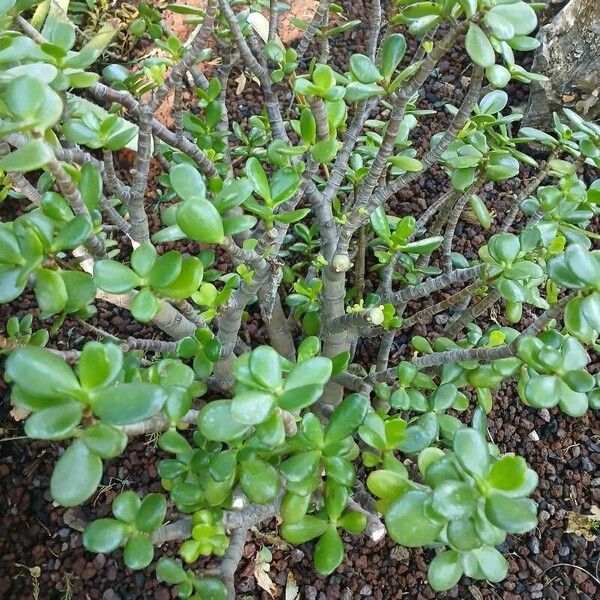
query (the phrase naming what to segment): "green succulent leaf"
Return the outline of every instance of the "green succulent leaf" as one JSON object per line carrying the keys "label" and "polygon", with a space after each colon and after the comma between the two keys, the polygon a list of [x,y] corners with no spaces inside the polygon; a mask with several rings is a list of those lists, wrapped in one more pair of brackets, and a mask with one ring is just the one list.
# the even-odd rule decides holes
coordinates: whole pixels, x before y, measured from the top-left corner
{"label": "green succulent leaf", "polygon": [[77,440],[64,452],[56,464],[52,474],[50,486],[52,497],[59,505],[67,507],[77,506],[85,501],[93,494],[101,480],[102,472],[102,463],[99,457],[91,452],[83,441]]}
{"label": "green succulent leaf", "polygon": [[434,521],[429,518],[424,511],[425,503],[430,497],[424,492],[412,490],[403,494],[390,505],[385,515],[386,527],[391,538],[399,544],[409,547],[415,547],[427,545],[433,543],[443,528],[444,521]]}
{"label": "green succulent leaf", "polygon": [[119,520],[110,518],[106,518],[93,521],[87,525],[82,536],[83,545],[87,550],[98,553],[110,553],[122,545],[128,537],[128,533],[127,526]]}
{"label": "green succulent leaf", "polygon": [[485,509],[486,515],[490,522],[497,527],[511,533],[524,533],[534,528],[537,524],[537,512],[535,503],[531,500],[527,498],[511,498],[501,494],[492,494],[486,499]]}
{"label": "green succulent leaf", "polygon": [[196,200],[205,198],[206,188],[203,178],[195,168],[186,163],[181,163],[173,167],[169,174],[169,178],[171,185],[178,196],[183,200]]}
{"label": "green succulent leaf", "polygon": [[465,39],[466,49],[469,56],[476,64],[482,67],[491,67],[495,62],[495,53],[491,43],[482,29],[474,23],[471,23]]}
{"label": "green succulent leaf", "polygon": [[342,540],[334,524],[330,524],[326,530],[316,543],[313,556],[314,564],[317,571],[322,575],[329,575],[339,566],[343,559],[344,553],[344,548]]}
{"label": "green succulent leaf", "polygon": [[369,407],[369,403],[366,397],[360,394],[352,394],[344,399],[336,408],[331,416],[325,431],[325,443],[328,444],[339,441],[355,432],[363,421]]}
{"label": "green succulent leaf", "polygon": [[137,533],[132,535],[124,547],[123,560],[128,567],[134,570],[138,570],[143,569],[151,563],[154,555],[154,548],[150,539],[142,534]]}
{"label": "green succulent leaf", "polygon": [[457,584],[463,573],[463,569],[460,557],[460,553],[454,550],[449,550],[437,554],[429,566],[427,575],[429,583],[434,590],[439,592],[449,590]]}
{"label": "green succulent leaf", "polygon": [[93,395],[92,406],[94,412],[107,423],[114,425],[128,425],[151,417],[160,411],[166,399],[166,390],[160,386],[146,383],[121,383],[114,386],[95,391]]}

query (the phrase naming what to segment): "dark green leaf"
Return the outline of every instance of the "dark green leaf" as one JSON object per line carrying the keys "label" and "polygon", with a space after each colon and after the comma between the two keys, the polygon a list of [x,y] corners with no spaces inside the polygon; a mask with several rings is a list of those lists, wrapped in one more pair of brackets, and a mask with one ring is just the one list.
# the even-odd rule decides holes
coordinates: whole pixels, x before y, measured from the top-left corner
{"label": "dark green leaf", "polygon": [[279,476],[277,471],[272,465],[262,460],[256,459],[252,459],[242,463],[240,471],[240,484],[244,492],[250,500],[259,504],[265,504],[272,501],[276,496],[279,489]]}
{"label": "dark green leaf", "polygon": [[154,531],[162,525],[166,511],[166,501],[163,495],[158,493],[151,493],[146,495],[142,501],[135,518],[135,525],[138,530],[143,532],[150,533]]}
{"label": "dark green leaf", "polygon": [[42,139],[35,139],[28,142],[21,147],[13,151],[0,159],[0,169],[7,172],[27,172],[39,169],[54,158],[54,154],[46,142]]}
{"label": "dark green leaf", "polygon": [[465,428],[456,432],[453,442],[454,451],[462,466],[471,474],[476,477],[481,478],[486,476],[489,466],[489,455],[486,441],[482,434],[474,429],[469,428]]}
{"label": "dark green leaf", "polygon": [[369,401],[362,394],[352,394],[344,399],[336,408],[332,414],[328,423],[325,433],[325,443],[328,444],[339,441],[355,432],[363,421],[369,407]]}
{"label": "dark green leaf", "polygon": [[487,517],[494,525],[508,532],[517,534],[524,533],[534,528],[537,524],[536,507],[535,503],[531,500],[526,498],[512,498],[499,494],[492,494],[486,501],[485,509]]}
{"label": "dark green leaf", "polygon": [[344,553],[344,545],[335,525],[331,523],[327,529],[319,539],[315,546],[313,556],[314,564],[317,571],[322,575],[329,575],[339,566],[343,559]]}
{"label": "dark green leaf", "polygon": [[370,58],[362,54],[353,54],[350,58],[350,70],[357,80],[364,84],[370,84],[374,83],[382,78],[382,75],[379,70]]}
{"label": "dark green leaf", "polygon": [[275,397],[271,394],[254,390],[249,390],[236,393],[231,402],[231,417],[238,423],[246,425],[253,425],[261,423],[267,419],[275,404]]}
{"label": "dark green leaf", "polygon": [[200,242],[217,244],[222,242],[224,238],[223,222],[221,216],[213,204],[206,200],[202,199],[194,199],[185,202],[180,205],[177,211],[177,224],[181,229],[189,238]]}
{"label": "dark green leaf", "polygon": [[81,434],[80,438],[86,445],[91,452],[104,459],[113,458],[120,455],[126,447],[127,441],[127,435],[120,430],[112,426],[102,423],[96,423],[96,424],[86,427]]}
{"label": "dark green leaf", "polygon": [[381,72],[386,79],[389,79],[399,64],[405,54],[407,45],[404,36],[398,33],[395,33],[386,38],[381,48]]}
{"label": "dark green leaf", "polygon": [[115,260],[106,259],[95,262],[94,269],[94,277],[98,287],[108,292],[118,294],[127,292],[140,284],[140,279],[132,269]]}
{"label": "dark green leaf", "polygon": [[299,521],[295,523],[284,524],[281,529],[281,534],[284,539],[295,545],[303,544],[323,534],[328,527],[328,521],[316,517],[311,515],[307,515]]}

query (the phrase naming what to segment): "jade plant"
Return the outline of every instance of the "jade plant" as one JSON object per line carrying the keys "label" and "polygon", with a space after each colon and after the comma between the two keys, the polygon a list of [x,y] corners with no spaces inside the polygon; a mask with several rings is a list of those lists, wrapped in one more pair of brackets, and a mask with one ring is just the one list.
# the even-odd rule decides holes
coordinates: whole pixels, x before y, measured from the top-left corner
{"label": "jade plant", "polygon": [[[0,164],[4,210],[0,230],[0,300],[13,312],[0,339],[4,375],[29,437],[58,443],[60,451],[50,482],[51,498],[62,507],[90,503],[102,479],[106,461],[123,456],[132,437],[158,433],[158,473],[163,491],[144,494],[135,481],[112,502],[112,516],[88,523],[82,542],[91,553],[123,549],[124,565],[137,570],[152,564],[167,541],[178,541],[177,557],[156,560],[156,577],[176,587],[177,597],[198,600],[235,598],[234,576],[249,529],[277,516],[278,534],[292,545],[314,542],[314,568],[320,575],[331,575],[344,560],[344,535],[390,536],[398,545],[431,548],[428,582],[438,592],[454,587],[462,576],[499,583],[507,574],[508,561],[497,548],[509,534],[522,534],[536,527],[536,474],[519,455],[504,454],[488,435],[487,420],[501,387],[513,384],[512,401],[533,409],[557,407],[568,419],[600,408],[600,378],[587,370],[600,334],[600,257],[592,224],[599,213],[600,181],[583,178],[583,166],[600,168],[600,128],[565,108],[546,131],[518,125],[522,115],[508,105],[507,85],[542,79],[518,65],[514,54],[536,49],[537,4],[516,0],[421,0],[372,1],[365,19],[365,51],[331,67],[329,42],[361,23],[345,19],[342,6],[321,0],[309,22],[294,20],[300,39],[285,47],[277,32],[290,7],[277,1],[208,0],[205,7],[141,3],[130,34],[157,49],[120,65],[111,49],[117,32],[108,22],[93,35],[80,36],[81,14],[66,2],[11,0],[0,4]],[[465,47],[464,89],[446,100],[444,129],[434,134],[423,152],[415,146],[416,133],[436,112],[421,107],[419,92],[449,50]],[[446,189],[415,214],[394,214],[389,202],[438,165]],[[97,328],[94,320],[99,302],[111,303],[154,331],[147,340]],[[234,73],[261,98],[253,115],[239,120],[228,82]],[[485,243],[464,255],[456,250],[457,223],[467,215]],[[196,28],[188,41],[177,39],[164,20],[168,12],[182,13]],[[69,350],[55,343],[58,332],[75,324],[81,333]],[[31,293],[38,307],[32,315],[18,312],[22,296]],[[412,327],[429,324],[437,314],[443,327],[420,337]],[[203,573],[197,559],[212,556],[217,567]],[[370,363],[356,349],[366,343],[377,352]],[[165,105],[173,112],[168,126],[156,116]],[[119,167],[126,151],[132,166],[129,176]]]}

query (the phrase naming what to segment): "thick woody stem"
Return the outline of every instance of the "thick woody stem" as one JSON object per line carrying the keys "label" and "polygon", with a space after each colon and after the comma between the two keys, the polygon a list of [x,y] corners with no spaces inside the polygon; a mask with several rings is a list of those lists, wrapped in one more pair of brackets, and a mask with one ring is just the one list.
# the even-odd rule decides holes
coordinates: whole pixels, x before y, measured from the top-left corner
{"label": "thick woody stem", "polygon": [[367,55],[374,61],[376,56],[380,30],[381,30],[382,15],[381,0],[372,0],[371,6],[369,34],[367,49]]}
{"label": "thick woody stem", "polygon": [[278,0],[270,0],[269,11],[269,23],[268,38],[268,42],[273,42],[276,38],[278,34]]}
{"label": "thick woody stem", "polygon": [[334,376],[333,379],[335,383],[339,384],[345,388],[362,394],[367,397],[369,397],[372,391],[372,386],[363,378],[348,372],[343,372]]}
{"label": "thick woody stem", "polygon": [[182,315],[192,323],[199,328],[206,328],[209,326],[206,322],[194,307],[187,301],[187,300],[184,299],[180,300],[171,302],[175,308],[180,311]]}
{"label": "thick woody stem", "polygon": [[[560,316],[566,305],[576,294],[569,294],[543,313],[511,343],[491,348],[484,347],[438,352],[414,358],[412,362],[420,369],[438,366],[448,363],[452,364],[472,360],[484,362],[515,356],[520,340],[525,336],[539,334],[550,321]],[[369,379],[375,382],[390,381],[396,377],[396,369],[392,368],[375,375]]]}
{"label": "thick woody stem", "polygon": [[174,89],[173,112],[173,116],[176,138],[178,143],[181,143],[184,134],[183,103],[183,92],[182,77],[179,77],[179,79],[175,84]]}
{"label": "thick woody stem", "polygon": [[[200,169],[207,177],[212,178],[219,175],[212,161],[204,154],[200,148],[184,136],[181,140],[177,140],[176,133],[171,131],[156,119],[152,119],[151,124],[153,133],[166,144],[179,150],[194,160]],[[100,83],[96,83],[88,89],[99,102],[108,102],[121,104],[126,109],[135,120],[139,122],[141,118],[141,108],[140,104],[130,93],[118,91]]]}
{"label": "thick woody stem", "polygon": [[242,527],[233,531],[229,539],[229,545],[220,565],[220,576],[227,590],[229,600],[235,600],[236,596],[235,589],[235,573],[243,554],[248,528]]}
{"label": "thick woody stem", "polygon": [[481,265],[477,265],[470,267],[456,270],[427,280],[420,284],[400,291],[394,294],[392,301],[395,304],[406,302],[430,295],[435,292],[456,284],[467,281],[476,277],[481,274]]}
{"label": "thick woody stem", "polygon": [[315,118],[317,127],[317,136],[319,140],[327,139],[329,136],[329,128],[327,115],[324,103],[321,97],[311,96],[308,99],[310,108],[312,113]]}
{"label": "thick woody stem", "polygon": [[244,263],[253,267],[254,268],[259,268],[262,264],[260,255],[255,250],[247,250],[239,246],[232,237],[226,237],[221,245],[224,247],[228,254],[235,264],[240,264]]}
{"label": "thick woody stem", "polygon": [[133,180],[128,199],[126,204],[129,212],[131,227],[130,235],[136,241],[141,243],[148,242],[150,238],[148,218],[144,207],[145,194],[148,181],[152,151],[152,112],[150,106],[146,105],[141,108],[138,132],[138,146],[133,174]]}
{"label": "thick woody stem", "polygon": [[107,220],[113,225],[117,227],[123,232],[128,235],[130,231],[131,226],[111,204],[109,200],[103,195],[102,195],[100,199],[100,208],[106,215]]}
{"label": "thick woody stem", "polygon": [[225,514],[225,528],[233,530],[229,540],[229,546],[220,566],[220,577],[227,588],[229,600],[235,600],[235,574],[243,553],[247,532],[253,527],[279,513],[281,500],[281,493],[273,502],[266,505],[249,505],[237,512],[232,511]]}
{"label": "thick woody stem", "polygon": [[[330,56],[330,49],[329,38],[326,36],[321,36],[318,41],[319,48],[319,52],[318,61],[322,64],[328,64]],[[324,30],[328,27],[330,18],[329,11],[324,16],[321,26]]]}
{"label": "thick woody stem", "polygon": [[161,354],[170,354],[176,352],[176,343],[174,342],[151,339],[133,338],[128,338],[127,341],[120,343],[121,347],[124,352],[135,350],[141,350],[149,352],[155,352]]}
{"label": "thick woody stem", "polygon": [[404,320],[402,324],[403,327],[410,327],[418,323],[425,323],[437,314],[459,304],[464,298],[470,297],[471,294],[481,286],[480,282],[474,282],[465,288],[443,300],[412,315]]}
{"label": "thick woody stem", "polygon": [[[323,269],[322,278],[323,282],[322,307],[323,330],[322,335],[324,355],[331,358],[343,352],[350,350],[350,339],[348,330],[333,331],[330,325],[337,320],[344,318],[345,280],[345,271],[336,271],[335,266],[328,266]],[[335,407],[341,400],[343,396],[343,387],[336,383],[330,381],[327,385],[320,403]]]}
{"label": "thick woody stem", "polygon": [[296,48],[297,56],[297,60],[301,61],[303,57],[314,37],[318,29],[322,23],[328,10],[331,0],[320,0],[312,19],[302,37]]}
{"label": "thick woody stem", "polygon": [[355,283],[357,291],[357,300],[362,300],[364,295],[365,281],[366,251],[366,230],[363,225],[359,230],[358,249],[355,261]]}
{"label": "thick woody stem", "polygon": [[217,12],[217,0],[209,0],[204,16],[203,22],[199,30],[193,32],[194,39],[189,46],[182,60],[176,65],[171,70],[160,87],[155,91],[152,98],[149,103],[150,112],[153,113],[160,106],[167,96],[172,88],[180,87],[183,77],[192,67],[196,62],[200,54],[207,44],[208,38],[212,32]]}
{"label": "thick woody stem", "polygon": [[[141,422],[123,426],[118,428],[129,437],[133,437],[166,431],[171,425],[164,415],[160,414]],[[191,424],[195,424],[199,413],[200,412],[192,408],[180,421],[180,423]]]}
{"label": "thick woody stem", "polygon": [[[264,320],[271,343],[278,353],[290,360],[295,360],[296,355],[296,351],[291,330],[284,312],[280,297],[277,292],[273,299],[270,316]],[[264,305],[264,297],[265,285],[259,291],[259,302]]]}
{"label": "thick woody stem", "polygon": [[[91,217],[88,209],[82,200],[80,192],[75,186],[71,178],[56,158],[52,158],[46,166],[48,170],[53,176],[62,194],[69,204],[75,215],[82,216],[91,221]],[[94,257],[101,257],[106,255],[106,249],[104,243],[96,234],[92,233],[86,243],[86,247]]]}
{"label": "thick woody stem", "polygon": [[114,164],[112,151],[105,148],[103,150],[104,175],[103,179],[110,192],[119,198],[124,203],[128,202],[130,190],[119,178],[116,172]]}
{"label": "thick woody stem", "polygon": [[[251,299],[257,295],[272,271],[269,263],[262,257],[276,255],[284,239],[290,224],[276,222],[272,228],[264,232],[255,250],[261,260],[252,264],[254,271],[253,277],[250,283],[243,281],[235,291],[222,311],[218,319],[218,337],[221,344],[221,360],[215,365],[215,373],[223,386],[231,379],[231,361],[241,324],[243,310]],[[280,210],[293,210],[303,195],[307,185],[314,172],[313,166],[309,165],[304,175],[304,181],[300,188],[293,198],[281,205]]]}
{"label": "thick woody stem", "polygon": [[387,369],[391,351],[394,342],[396,331],[392,330],[390,331],[385,331],[382,335],[379,344],[380,344],[376,361],[376,371],[378,372]]}
{"label": "thick woody stem", "polygon": [[333,333],[341,333],[349,330],[358,331],[364,328],[380,324],[383,317],[382,313],[380,309],[368,309],[357,312],[347,313],[331,320],[327,325],[328,330]]}
{"label": "thick woody stem", "polygon": [[444,272],[449,274],[452,270],[452,260],[451,256],[452,244],[454,237],[457,224],[463,211],[471,196],[477,192],[483,186],[486,176],[482,173],[477,180],[457,201],[450,213],[447,224],[442,245],[442,260]]}

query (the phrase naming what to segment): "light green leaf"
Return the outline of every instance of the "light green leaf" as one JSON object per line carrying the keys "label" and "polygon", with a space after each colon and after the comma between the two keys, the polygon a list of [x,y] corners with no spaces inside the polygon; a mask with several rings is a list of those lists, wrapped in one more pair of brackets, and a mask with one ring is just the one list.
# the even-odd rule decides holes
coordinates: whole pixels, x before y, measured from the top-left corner
{"label": "light green leaf", "polygon": [[429,566],[427,575],[429,583],[434,590],[438,592],[449,590],[457,584],[463,574],[463,570],[459,553],[453,550],[449,550],[437,554]]}
{"label": "light green leaf", "polygon": [[128,532],[125,524],[115,519],[108,518],[93,521],[87,525],[83,532],[82,537],[83,544],[86,549],[92,552],[108,554],[122,545],[127,538]]}
{"label": "light green leaf", "polygon": [[93,494],[101,480],[102,472],[102,463],[99,457],[92,453],[82,441],[77,440],[65,451],[56,464],[52,474],[50,488],[53,499],[61,506],[70,507],[81,504]]}
{"label": "light green leaf", "polygon": [[194,167],[187,163],[181,163],[173,167],[169,174],[169,180],[176,194],[183,200],[192,200],[204,199],[206,194],[206,186],[203,177]]}
{"label": "light green leaf", "polygon": [[160,386],[152,384],[135,382],[137,383],[122,383],[100,390],[94,391],[92,395],[92,407],[95,414],[108,423],[114,425],[126,425],[141,421],[155,415],[162,407],[166,399],[166,390]]}
{"label": "light green leaf", "polygon": [[471,23],[468,30],[465,40],[465,44],[467,52],[472,60],[478,65],[485,68],[492,66],[495,62],[495,55],[493,47],[482,29],[474,23]]}
{"label": "light green leaf", "polygon": [[42,139],[34,139],[0,159],[0,169],[7,172],[27,172],[39,169],[49,162],[54,158],[54,154],[46,142]]}

